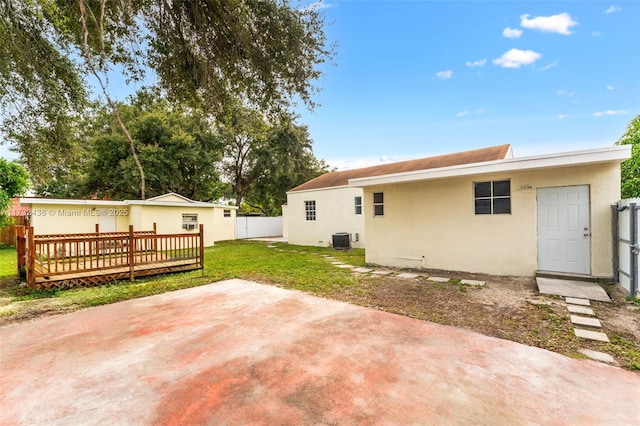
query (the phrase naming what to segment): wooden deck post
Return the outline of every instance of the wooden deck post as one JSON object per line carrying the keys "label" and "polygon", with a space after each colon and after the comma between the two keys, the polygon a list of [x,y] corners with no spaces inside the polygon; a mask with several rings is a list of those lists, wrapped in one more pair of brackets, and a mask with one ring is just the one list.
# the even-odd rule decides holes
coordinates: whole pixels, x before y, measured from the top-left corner
{"label": "wooden deck post", "polygon": [[157,238],[155,237],[157,234],[157,225],[154,221],[153,226],[153,233],[154,237],[153,240],[153,244],[152,249],[154,254],[157,254]]}
{"label": "wooden deck post", "polygon": [[135,249],[136,251],[135,245],[134,230],[133,225],[129,225],[129,249],[128,258],[129,262],[130,280],[132,283],[135,279],[135,264],[134,266],[135,258]]}
{"label": "wooden deck post", "polygon": [[200,258],[200,264],[201,268],[204,268],[204,233],[203,229],[204,225],[200,223],[199,228],[199,246],[200,254],[199,252]]}
{"label": "wooden deck post", "polygon": [[26,249],[25,230],[25,226],[16,226],[16,240],[17,262],[17,273],[19,278],[25,278],[25,271],[23,271],[23,268],[26,264]]}
{"label": "wooden deck post", "polygon": [[26,260],[27,266],[27,285],[30,287],[35,287],[35,241],[33,227],[29,226],[26,230],[27,236],[27,256]]}
{"label": "wooden deck post", "polygon": [[100,232],[99,229],[99,225],[97,222],[95,225],[95,233],[98,234],[98,237]]}

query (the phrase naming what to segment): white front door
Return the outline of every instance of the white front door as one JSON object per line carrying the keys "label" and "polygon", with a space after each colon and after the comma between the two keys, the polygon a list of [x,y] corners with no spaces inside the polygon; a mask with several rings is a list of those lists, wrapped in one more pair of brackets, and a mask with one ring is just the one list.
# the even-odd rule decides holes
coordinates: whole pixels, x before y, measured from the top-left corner
{"label": "white front door", "polygon": [[589,186],[568,186],[570,187],[540,188],[537,192],[538,220],[538,270],[545,271],[590,274],[590,239]]}

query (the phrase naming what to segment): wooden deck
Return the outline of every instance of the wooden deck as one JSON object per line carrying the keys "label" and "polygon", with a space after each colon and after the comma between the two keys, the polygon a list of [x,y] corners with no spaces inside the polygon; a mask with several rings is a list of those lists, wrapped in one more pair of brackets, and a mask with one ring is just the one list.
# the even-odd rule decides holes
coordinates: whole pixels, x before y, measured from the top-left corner
{"label": "wooden deck", "polygon": [[95,286],[118,280],[128,279],[134,281],[137,277],[183,271],[203,269],[203,229],[201,224],[199,233],[171,234],[158,235],[153,231],[134,232],[132,226],[129,233],[122,233],[47,235],[34,236],[32,228],[27,228],[21,232],[25,249],[18,250],[19,268],[26,270],[27,283],[30,287],[51,289],[56,288],[68,288],[76,286]]}

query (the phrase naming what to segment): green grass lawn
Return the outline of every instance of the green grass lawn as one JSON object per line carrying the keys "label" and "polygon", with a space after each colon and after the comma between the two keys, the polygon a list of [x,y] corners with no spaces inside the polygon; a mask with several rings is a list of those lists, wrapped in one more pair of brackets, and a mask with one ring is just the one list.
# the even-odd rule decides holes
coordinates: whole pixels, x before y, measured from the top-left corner
{"label": "green grass lawn", "polygon": [[[252,241],[239,240],[218,243],[214,246],[205,248],[205,266],[202,270],[136,279],[134,283],[127,281],[121,281],[97,287],[62,290],[35,290],[19,285],[16,275],[16,251],[12,248],[0,249],[0,296],[5,304],[18,301],[47,298],[55,298],[67,306],[80,308],[94,306],[196,286],[231,278],[239,278],[272,284],[291,289],[298,289],[319,295],[328,294],[337,287],[353,285],[357,279],[347,270],[333,267],[321,254],[330,254],[347,263],[357,266],[364,266],[364,250],[334,251],[328,248],[322,248],[295,246],[282,243],[274,243],[278,248],[267,248],[268,243]],[[16,311],[8,310],[0,315],[11,315]]]}

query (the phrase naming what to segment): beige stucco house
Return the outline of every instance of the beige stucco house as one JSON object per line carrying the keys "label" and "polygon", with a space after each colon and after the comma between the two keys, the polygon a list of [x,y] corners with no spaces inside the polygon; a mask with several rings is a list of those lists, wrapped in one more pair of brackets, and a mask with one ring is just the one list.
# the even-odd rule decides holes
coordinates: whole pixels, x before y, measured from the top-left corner
{"label": "beige stucco house", "polygon": [[365,177],[380,176],[397,173],[423,170],[428,168],[458,165],[473,162],[503,159],[511,156],[510,144],[465,152],[464,154],[451,154],[392,163],[363,168],[327,173],[294,188],[287,193],[287,204],[283,206],[283,236],[292,244],[322,246],[331,246],[333,233],[349,232],[352,246],[362,248],[366,244],[365,210],[362,188],[349,185],[350,180]]}
{"label": "beige stucco house", "polygon": [[152,230],[155,222],[157,233],[162,234],[187,233],[198,233],[200,223],[204,225],[204,240],[205,246],[213,245],[216,241],[235,239],[235,220],[237,207],[194,201],[174,192],[143,200],[127,200],[121,201],[37,198],[20,198],[20,205],[30,208],[30,221],[36,235],[94,232],[98,224],[100,232],[128,232],[129,225],[133,225],[135,230]]}
{"label": "beige stucco house", "polygon": [[[495,147],[417,160],[421,163],[402,162],[353,171],[342,176],[324,177],[325,182],[339,182],[334,187],[326,183],[319,187],[312,180],[289,192],[287,209],[289,242],[301,244],[326,239],[331,232],[349,230],[343,223],[349,223],[351,211],[337,209],[348,202],[334,199],[357,196],[355,190],[362,190],[362,237],[366,236],[366,262],[372,264],[420,269],[438,269],[508,275],[530,276],[539,271],[612,278],[611,206],[620,199],[620,164],[631,156],[630,146],[619,146],[564,153],[514,158],[509,144]],[[321,233],[305,211],[309,201],[316,201],[316,222],[325,214],[321,206],[332,211],[328,223],[323,223]]]}

